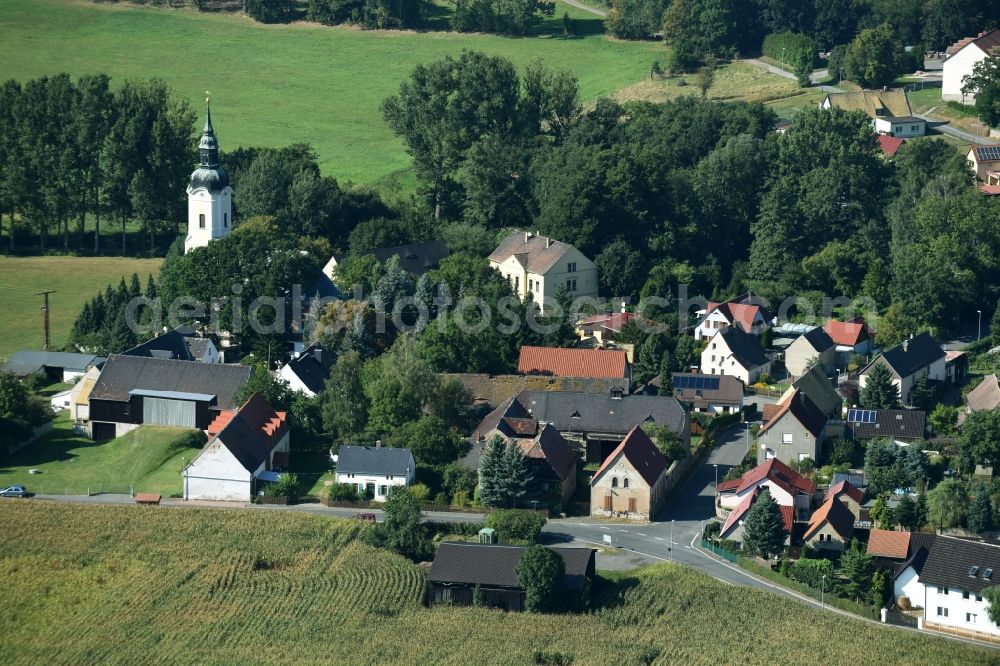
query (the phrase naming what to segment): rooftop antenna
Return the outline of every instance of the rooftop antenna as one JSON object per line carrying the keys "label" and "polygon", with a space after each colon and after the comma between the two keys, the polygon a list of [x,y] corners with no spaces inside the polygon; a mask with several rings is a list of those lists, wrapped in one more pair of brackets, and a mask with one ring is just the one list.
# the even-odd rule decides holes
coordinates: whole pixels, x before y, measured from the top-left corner
{"label": "rooftop antenna", "polygon": [[37,292],[36,295],[43,296],[44,300],[43,308],[41,308],[44,314],[44,350],[48,352],[50,345],[50,328],[49,305],[49,294],[55,293],[55,290],[44,290],[46,291]]}

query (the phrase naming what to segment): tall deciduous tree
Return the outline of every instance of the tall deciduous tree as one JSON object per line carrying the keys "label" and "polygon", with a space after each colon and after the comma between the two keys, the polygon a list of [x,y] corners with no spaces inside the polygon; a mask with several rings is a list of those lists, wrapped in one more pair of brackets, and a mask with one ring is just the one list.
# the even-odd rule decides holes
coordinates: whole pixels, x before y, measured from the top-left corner
{"label": "tall deciduous tree", "polygon": [[953,478],[948,478],[943,481],[926,493],[927,501],[928,521],[939,529],[944,529],[964,525],[968,506],[968,494],[966,486],[963,482]]}
{"label": "tall deciduous tree", "polygon": [[845,76],[865,88],[879,88],[891,84],[903,71],[905,55],[903,45],[892,26],[884,24],[875,28],[862,31],[848,47],[844,61]]}
{"label": "tall deciduous tree", "polygon": [[339,357],[326,384],[326,388],[323,394],[323,403],[322,410],[324,427],[340,439],[350,439],[364,432],[368,421],[368,400],[365,394],[361,376],[363,364],[361,357],[357,352],[349,352]]}

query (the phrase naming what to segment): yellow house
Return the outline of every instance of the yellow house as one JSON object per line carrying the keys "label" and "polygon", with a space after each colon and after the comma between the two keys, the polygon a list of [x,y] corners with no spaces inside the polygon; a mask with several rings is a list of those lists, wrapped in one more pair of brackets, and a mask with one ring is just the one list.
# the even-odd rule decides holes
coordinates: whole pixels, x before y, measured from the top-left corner
{"label": "yellow house", "polygon": [[543,312],[554,303],[559,287],[565,287],[568,295],[573,299],[598,297],[598,277],[596,265],[572,245],[525,231],[515,231],[507,237],[489,257],[490,266],[500,272],[510,283],[515,293],[524,301],[530,293]]}

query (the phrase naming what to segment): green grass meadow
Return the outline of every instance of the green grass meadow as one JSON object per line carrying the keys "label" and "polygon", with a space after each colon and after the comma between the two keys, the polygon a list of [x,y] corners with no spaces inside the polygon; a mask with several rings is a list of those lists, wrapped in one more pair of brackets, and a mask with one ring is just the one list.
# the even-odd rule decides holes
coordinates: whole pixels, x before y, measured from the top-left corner
{"label": "green grass meadow", "polygon": [[44,340],[43,330],[42,297],[35,295],[42,290],[56,290],[50,297],[50,319],[52,349],[59,349],[68,342],[73,323],[85,303],[110,284],[117,285],[123,276],[128,280],[133,272],[138,273],[144,287],[148,276],[158,274],[162,259],[144,259],[105,257],[42,256],[38,257],[0,257],[0,320],[5,321],[5,329],[0,338],[0,360],[6,360],[15,351],[22,349],[42,349]]}
{"label": "green grass meadow", "polygon": [[[190,462],[199,450],[182,446],[179,441],[188,429],[160,426],[143,426],[109,442],[96,442],[83,435],[74,434],[68,410],[59,413],[50,433],[0,463],[0,485],[6,487],[15,484],[25,485],[29,492],[38,493],[83,495],[102,491],[115,493],[144,492],[159,493],[165,497],[182,492],[181,470],[185,461]],[[28,474],[33,467],[42,470],[41,474]]]}
{"label": "green grass meadow", "polygon": [[664,563],[633,572],[600,576],[594,586],[595,609],[580,615],[509,613],[481,608],[423,607],[425,570],[389,552],[369,547],[357,538],[368,527],[357,521],[285,511],[157,508],[134,506],[86,506],[27,500],[0,500],[0,582],[5,596],[0,608],[0,640],[5,664],[135,664],[139,663],[256,664],[575,664],[853,664],[987,664],[999,661],[995,651],[826,613],[765,591],[724,584],[690,568]]}
{"label": "green grass meadow", "polygon": [[[247,145],[281,146],[296,142],[310,142],[317,150],[324,173],[344,181],[371,182],[409,167],[409,158],[399,140],[389,131],[380,114],[381,100],[393,93],[415,65],[471,49],[508,57],[522,66],[538,58],[551,68],[570,69],[579,79],[584,100],[609,94],[646,76],[652,61],[665,55],[664,47],[656,43],[627,43],[608,39],[599,33],[600,19],[559,2],[547,36],[518,38],[438,32],[366,31],[346,26],[330,27],[311,24],[260,25],[241,15],[145,7],[126,4],[97,4],[81,0],[0,0],[0,78],[21,80],[66,71],[73,75],[104,72],[117,79],[161,77],[201,112],[206,90],[212,93],[215,125],[224,151]],[[562,38],[555,25],[565,9],[572,13],[585,36]]]}

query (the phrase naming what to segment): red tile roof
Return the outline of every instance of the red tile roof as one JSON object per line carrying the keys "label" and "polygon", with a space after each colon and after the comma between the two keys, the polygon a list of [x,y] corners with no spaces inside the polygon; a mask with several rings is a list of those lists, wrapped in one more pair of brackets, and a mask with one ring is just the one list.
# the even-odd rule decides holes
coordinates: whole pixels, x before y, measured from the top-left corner
{"label": "red tile roof", "polygon": [[846,480],[842,481],[829,488],[824,497],[824,501],[832,497],[837,497],[842,494],[845,494],[859,504],[862,502],[864,495],[863,491]]}
{"label": "red tile roof", "polygon": [[832,320],[827,321],[824,325],[824,329],[834,342],[835,344],[843,346],[855,346],[869,337],[867,327],[863,320],[859,317],[847,322],[843,322]]}
{"label": "red tile roof", "polygon": [[635,426],[625,437],[619,445],[606,459],[593,478],[592,483],[596,482],[617,457],[622,453],[631,465],[643,478],[649,486],[653,486],[668,466],[667,460],[640,426]]}
{"label": "red tile roof", "polygon": [[850,538],[854,527],[854,516],[848,508],[840,501],[831,497],[826,500],[821,507],[814,512],[810,520],[809,525],[803,537],[806,540],[810,539],[825,523],[829,523],[837,534],[846,540]]}
{"label": "red tile roof", "polygon": [[780,404],[764,404],[762,407],[762,419],[764,423],[769,423],[784,406]]}
{"label": "red tile roof", "polygon": [[985,30],[979,33],[974,37],[966,37],[959,40],[945,50],[949,57],[955,54],[971,43],[975,43],[979,47],[987,54],[991,54],[1000,48],[1000,29],[994,29],[990,30]]}
{"label": "red tile roof", "polygon": [[892,157],[896,154],[904,142],[904,139],[880,134],[877,138],[881,149],[887,156]]}
{"label": "red tile roof", "polygon": [[984,194],[988,196],[996,196],[1000,195],[1000,184],[995,185],[981,184],[980,187],[980,191]]}
{"label": "red tile roof", "polygon": [[[762,493],[761,489],[758,487],[751,493],[734,509],[730,513],[720,533],[723,537],[733,528],[738,525],[738,523],[750,509],[753,504]],[[794,516],[794,511],[792,506],[785,506],[779,505],[779,510],[786,533],[790,533],[792,529]]]}
{"label": "red tile roof", "polygon": [[737,490],[738,494],[767,478],[790,494],[794,495],[799,492],[811,495],[816,491],[815,483],[800,475],[778,459],[773,458],[748,471],[741,477],[741,484]]}
{"label": "red tile roof", "polygon": [[[1000,162],[1000,157],[996,157],[996,150],[1000,145],[1000,144],[990,144],[988,145],[980,145],[972,146],[970,151],[975,157],[976,163],[987,163]],[[989,148],[994,150],[985,150]]]}
{"label": "red tile roof", "polygon": [[874,529],[870,531],[867,553],[872,556],[904,560],[908,557],[910,537],[910,532]]}
{"label": "red tile roof", "polygon": [[545,460],[560,479],[564,480],[575,471],[576,455],[570,448],[559,432],[551,424],[546,424],[534,439],[518,439],[518,445],[528,458]]}
{"label": "red tile roof", "polygon": [[624,350],[611,350],[568,348],[556,348],[525,346],[520,349],[518,372],[522,374],[540,374],[560,376],[597,378],[625,378],[627,370],[627,358]]}
{"label": "red tile roof", "polygon": [[719,483],[716,487],[716,492],[721,492],[729,490],[735,490],[739,488],[742,483],[742,478],[733,479]]}
{"label": "red tile roof", "polygon": [[524,418],[504,417],[502,420],[509,428],[514,435],[520,437],[534,437],[538,430],[538,424],[537,420],[530,418]]}

